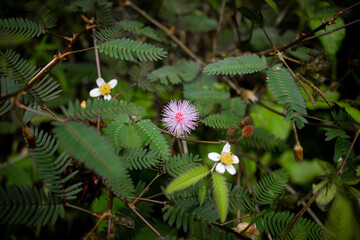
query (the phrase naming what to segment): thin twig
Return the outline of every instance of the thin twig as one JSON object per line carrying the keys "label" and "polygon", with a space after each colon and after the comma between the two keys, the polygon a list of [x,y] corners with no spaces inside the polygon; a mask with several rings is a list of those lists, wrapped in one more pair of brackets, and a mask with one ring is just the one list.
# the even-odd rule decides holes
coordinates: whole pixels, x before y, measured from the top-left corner
{"label": "thin twig", "polygon": [[[212,141],[201,140],[191,139],[183,137],[177,137],[177,139],[184,140],[184,141],[200,143],[209,144],[224,144],[228,141],[224,140]],[[157,129],[160,130],[162,132],[175,137],[176,135],[170,132],[160,128]]]}
{"label": "thin twig", "polygon": [[17,104],[15,105],[22,109],[32,112],[41,116],[42,116],[55,120],[55,121],[64,122],[67,120],[63,119],[62,119],[58,117],[55,114],[55,116],[47,114],[43,112],[33,109],[22,104],[17,100],[15,103]]}
{"label": "thin twig", "polygon": [[354,139],[350,147],[344,160],[343,161],[343,162],[341,166],[337,172],[340,176],[343,174],[343,170],[345,166],[351,152],[360,133],[360,127],[356,132]]}
{"label": "thin twig", "polygon": [[222,22],[224,17],[224,13],[226,2],[226,0],[223,0],[221,6],[220,15],[217,28],[215,33],[214,35],[212,49],[212,56],[214,57],[216,53],[216,49],[218,37],[221,29]]}
{"label": "thin twig", "polygon": [[95,225],[90,231],[84,238],[85,239],[93,239],[93,237],[92,236],[103,220],[108,219],[106,218],[111,218],[111,212],[109,211],[103,214]]}
{"label": "thin twig", "polygon": [[118,196],[117,196],[120,200],[124,202],[135,215],[137,215],[144,224],[159,237],[162,239],[164,239],[164,237],[145,219],[134,207],[131,203],[129,203],[123,199]]}
{"label": "thin twig", "polygon": [[174,41],[183,49],[185,53],[186,53],[196,61],[198,61],[202,66],[206,66],[207,64],[198,58],[182,41],[174,35],[173,31],[172,31],[166,27],[149,15],[144,11],[138,7],[130,1],[126,1],[124,4],[125,6],[129,6],[139,13],[148,20],[162,30]]}
{"label": "thin twig", "polygon": [[167,204],[167,201],[159,201],[148,198],[143,198],[139,197],[141,198],[135,197],[128,197],[131,199],[138,199],[140,201],[149,202],[158,204],[165,205]]}
{"label": "thin twig", "polygon": [[113,99],[115,100],[118,96],[122,94],[128,90],[136,86],[137,86],[138,83],[136,82],[134,83],[121,91],[115,95],[114,95]]}
{"label": "thin twig", "polygon": [[132,205],[135,205],[137,202],[142,196],[149,188],[154,181],[162,175],[159,171],[157,174],[152,180],[143,190],[139,195],[132,203]]}
{"label": "thin twig", "polygon": [[68,207],[84,212],[89,214],[95,217],[99,218],[103,217],[102,216],[96,213],[80,207],[73,205],[67,202],[65,202],[64,206],[67,207]]}

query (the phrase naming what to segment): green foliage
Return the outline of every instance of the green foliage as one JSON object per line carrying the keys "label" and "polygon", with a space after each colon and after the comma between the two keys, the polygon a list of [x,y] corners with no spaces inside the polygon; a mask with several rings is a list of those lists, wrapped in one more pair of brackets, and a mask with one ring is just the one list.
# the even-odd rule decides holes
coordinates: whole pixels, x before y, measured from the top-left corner
{"label": "green foliage", "polygon": [[55,135],[61,146],[73,155],[78,160],[84,163],[89,168],[93,170],[105,179],[106,182],[111,188],[114,193],[120,196],[132,196],[134,189],[132,181],[125,168],[124,164],[119,157],[114,151],[111,146],[111,143],[103,136],[93,128],[77,122],[69,122],[65,123],[54,123],[56,127],[54,130]]}
{"label": "green foliage", "polygon": [[96,5],[95,12],[98,23],[106,25],[107,24],[114,24],[116,21],[112,8],[113,3],[106,1],[100,1],[96,3]]}
{"label": "green foliage", "polygon": [[[346,134],[344,130],[338,129],[334,129],[326,128],[326,132],[325,134],[326,136],[325,141],[329,141],[335,138],[336,138],[335,148],[334,157],[334,161],[336,162],[340,160],[342,157],[342,160],[346,156],[351,145],[351,141],[348,141],[350,137]],[[354,152],[352,151],[349,156],[351,158],[355,157]]]}
{"label": "green foliage", "polygon": [[221,112],[222,114],[231,115],[237,116],[242,118],[243,117],[245,116],[245,105],[243,100],[239,97],[237,97],[233,98],[224,100],[221,104],[222,106],[222,110]]}
{"label": "green foliage", "polygon": [[100,53],[104,53],[111,57],[118,58],[123,60],[132,61],[136,61],[135,57],[142,62],[153,61],[164,58],[167,53],[161,48],[145,43],[138,42],[127,38],[122,38],[120,39],[116,39],[107,41],[100,44],[96,46]]}
{"label": "green foliage", "polygon": [[111,119],[119,115],[119,114],[138,115],[143,111],[141,107],[131,102],[127,102],[122,100],[118,101],[114,100],[112,101],[108,101],[101,99],[100,100],[94,99],[88,99],[86,103],[86,107],[82,108],[80,105],[80,101],[76,99],[75,103],[69,101],[68,108],[61,107],[64,114],[69,120],[90,120],[96,118],[100,115],[103,119]]}
{"label": "green foliage", "polygon": [[178,84],[184,82],[189,82],[194,80],[198,75],[198,67],[194,62],[188,61],[186,62],[181,62],[171,66],[164,66],[153,71],[148,75],[148,78],[150,82],[161,81],[159,82],[165,85],[174,84]]}
{"label": "green foliage", "polygon": [[279,169],[268,175],[262,178],[261,181],[257,182],[253,188],[255,201],[259,204],[271,204],[273,200],[281,194],[284,189],[286,183],[288,182],[289,178],[289,174],[283,169]]}
{"label": "green foliage", "polygon": [[47,28],[51,28],[55,26],[56,26],[58,20],[56,16],[51,11],[46,4],[42,3],[41,2],[37,0],[33,0],[25,4],[25,8],[29,11],[35,14],[36,23],[37,22],[42,24]]}
{"label": "green foliage", "polygon": [[0,103],[0,116],[4,115],[6,113],[11,109],[11,105],[9,101],[5,101],[5,102]]}
{"label": "green foliage", "polygon": [[336,198],[331,208],[326,222],[326,226],[329,231],[325,239],[345,239],[343,240],[350,239],[356,239],[355,233],[358,231],[358,226],[355,220],[354,212],[352,208],[351,203],[347,199],[340,195],[336,197]]}
{"label": "green foliage", "polygon": [[267,82],[270,89],[274,97],[278,98],[278,104],[285,104],[285,114],[286,112],[285,120],[293,119],[300,129],[307,121],[305,118],[294,112],[297,112],[303,114],[307,114],[305,103],[303,97],[299,88],[289,70],[285,69],[278,65],[271,68],[269,68],[267,72]]}
{"label": "green foliage", "polygon": [[218,25],[216,20],[204,16],[188,15],[190,16],[185,16],[180,19],[177,24],[178,28],[193,32],[203,31],[206,32],[211,31],[216,29],[217,25]]}
{"label": "green foliage", "polygon": [[135,130],[142,139],[145,144],[145,145],[149,145],[150,149],[158,153],[161,159],[165,160],[169,158],[170,154],[169,149],[169,147],[164,137],[160,132],[155,124],[150,121],[152,120],[146,119],[145,120],[141,120],[134,122],[134,124]]}
{"label": "green foliage", "polygon": [[229,190],[229,205],[230,209],[235,210],[247,210],[252,212],[256,212],[257,211],[254,205],[254,202],[250,199],[248,190],[240,186],[235,186],[231,187],[230,185]]}
{"label": "green foliage", "polygon": [[[66,188],[64,188],[64,184],[73,177],[79,172],[78,170],[73,172],[64,178],[61,175],[69,165],[71,161],[68,153],[64,152],[56,159],[53,157],[58,147],[58,144],[54,138],[49,134],[39,130],[36,128],[31,130],[34,137],[34,139],[25,139],[31,156],[33,160],[35,169],[39,173],[44,184],[44,187],[54,194],[54,196],[68,200],[75,199],[76,197],[75,195],[82,190],[78,188],[82,183],[80,182]],[[35,140],[35,143],[31,142]]]}
{"label": "green foliage", "polygon": [[204,69],[205,73],[213,75],[224,75],[243,74],[247,74],[257,72],[263,70],[267,68],[267,64],[266,59],[264,56],[261,58],[255,54],[246,55],[237,57],[229,57],[225,59],[218,62],[207,65]]}
{"label": "green foliage", "polygon": [[213,114],[203,119],[203,121],[202,122],[207,126],[214,128],[223,129],[227,129],[232,126],[233,126],[238,129],[239,128],[237,124],[238,123],[242,120],[242,118],[237,116],[232,116],[220,114]]}
{"label": "green foliage", "polygon": [[115,24],[115,25],[107,27],[98,28],[96,32],[92,36],[100,42],[109,40],[121,37],[123,37],[124,33],[124,29],[118,24]]}
{"label": "green foliage", "polygon": [[122,148],[126,147],[126,137],[128,133],[131,120],[128,115],[124,114],[119,114],[108,126],[106,132],[109,139],[113,144],[113,145],[118,153]]}
{"label": "green foliage", "polygon": [[253,134],[251,137],[247,138],[243,138],[239,143],[243,146],[254,148],[264,149],[267,151],[283,151],[287,149],[288,147],[285,141],[276,137],[276,136],[261,128],[255,127],[254,126]]}
{"label": "green foliage", "polygon": [[294,239],[296,236],[301,235],[305,236],[306,239],[323,239],[325,235],[324,230],[318,225],[310,220],[304,218],[300,218],[300,219],[295,225],[288,233],[284,235],[286,226],[294,219],[295,215],[289,211],[279,212],[271,211],[264,214],[261,221],[257,221],[257,225],[264,225],[260,227],[263,227],[266,233],[275,236],[279,237],[279,239]]}
{"label": "green foliage", "polygon": [[0,36],[3,37],[14,37],[18,38],[23,37],[31,38],[40,36],[40,35],[45,33],[45,29],[43,25],[24,18],[11,18],[7,19],[0,19]]}
{"label": "green foliage", "polygon": [[193,156],[192,152],[189,154],[185,154],[181,155],[179,154],[171,157],[163,162],[163,166],[162,171],[168,173],[172,176],[175,177],[183,172],[188,169],[199,163],[199,162],[203,160],[197,155]]}
{"label": "green foliage", "polygon": [[298,47],[297,49],[289,51],[289,54],[296,58],[300,59],[301,60],[310,60],[310,57],[312,56],[309,55],[313,50],[309,48],[305,47]]}
{"label": "green foliage", "polygon": [[125,20],[121,21],[117,24],[120,26],[126,31],[130,32],[134,34],[138,34],[138,35],[147,37],[156,41],[160,42],[164,41],[162,37],[153,29],[147,26],[148,27],[144,27],[144,24],[141,23],[136,21],[130,21]]}
{"label": "green foliage", "polygon": [[228,211],[229,203],[229,198],[228,200],[229,194],[229,190],[226,184],[226,180],[224,176],[220,174],[216,173],[212,173],[212,182],[214,189],[214,193],[215,199],[221,222],[225,222]]}
{"label": "green foliage", "polygon": [[360,122],[360,111],[357,109],[351,106],[350,104],[342,102],[336,102],[340,107],[344,108],[344,109],[356,122],[358,125]]}
{"label": "green foliage", "polygon": [[169,184],[167,188],[167,192],[171,193],[172,192],[181,190],[190,186],[196,183],[203,178],[209,174],[209,170],[206,166],[202,165],[196,165],[196,166],[189,169],[181,174]]}
{"label": "green foliage", "polygon": [[43,226],[50,221],[54,225],[59,216],[64,217],[64,208],[59,198],[55,197],[50,193],[46,194],[44,190],[35,188],[31,188],[28,186],[20,186],[12,185],[5,188],[0,185],[0,212],[1,224],[35,226],[39,224]]}
{"label": "green foliage", "polygon": [[157,153],[153,151],[147,151],[146,149],[136,148],[125,148],[124,151],[120,152],[120,157],[125,165],[129,170],[139,170],[151,168],[154,168],[159,162]]}

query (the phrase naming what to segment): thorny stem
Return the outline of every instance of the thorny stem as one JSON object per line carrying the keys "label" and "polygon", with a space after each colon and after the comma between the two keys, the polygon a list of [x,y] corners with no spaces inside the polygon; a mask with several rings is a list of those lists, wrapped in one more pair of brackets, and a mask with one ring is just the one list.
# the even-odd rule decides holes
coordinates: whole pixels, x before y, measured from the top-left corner
{"label": "thorny stem", "polygon": [[125,203],[134,214],[137,215],[144,224],[159,237],[162,239],[164,239],[164,237],[149,223],[135,208],[135,206],[130,203],[129,203],[123,199],[118,196],[117,196],[121,201]]}
{"label": "thorny stem", "polygon": [[86,24],[80,31],[72,37],[70,42],[62,53],[58,55],[55,55],[53,59],[43,68],[22,88],[19,90],[10,94],[8,94],[0,96],[0,102],[8,99],[15,96],[20,96],[20,95],[28,90],[36,83],[40,80],[60,61],[62,61],[66,54],[69,50],[74,42],[86,31],[91,28],[95,27],[88,24]]}
{"label": "thorny stem", "polygon": [[147,19],[152,23],[162,30],[174,41],[183,49],[185,53],[186,53],[196,61],[198,61],[202,66],[206,66],[207,64],[201,60],[183,43],[180,39],[176,37],[172,30],[171,30],[166,27],[149,15],[144,11],[138,7],[130,1],[126,1],[124,4],[125,6],[129,6],[139,13],[140,14]]}
{"label": "thorny stem", "polygon": [[37,110],[33,109],[22,104],[17,100],[16,100],[15,104],[20,108],[34,113],[54,120],[56,121],[63,122],[67,121],[64,119],[62,119],[58,117],[55,114],[55,116],[47,114]]}
{"label": "thorny stem", "polygon": [[360,133],[360,127],[356,132],[354,139],[351,145],[343,162],[341,166],[337,172],[340,176],[343,174],[343,170],[345,166],[351,152]]}
{"label": "thorny stem", "polygon": [[222,22],[224,17],[224,13],[226,2],[226,0],[223,0],[221,6],[220,15],[218,24],[213,40],[212,50],[212,54],[213,58],[215,56],[217,43],[218,38],[221,28]]}
{"label": "thorny stem", "polygon": [[[300,34],[300,36],[299,37],[284,45],[277,48],[278,51],[283,51],[288,48],[306,39],[315,33],[321,30],[326,28],[328,26],[334,24],[337,18],[345,12],[354,7],[360,4],[360,2],[358,2],[343,10],[338,11],[334,16],[327,21],[323,23],[319,26],[313,30],[309,32],[304,34]],[[268,54],[274,50],[272,49],[268,49],[258,53],[258,55],[263,55]],[[276,54],[276,51],[273,53]]]}
{"label": "thorny stem", "polygon": [[67,207],[68,207],[84,212],[96,217],[97,218],[101,218],[102,216],[96,213],[80,207],[73,205],[67,202],[65,202],[64,206]]}
{"label": "thorny stem", "polygon": [[154,181],[162,175],[159,171],[156,176],[153,179],[143,190],[139,195],[132,203],[132,205],[135,205],[137,202],[142,196],[149,188]]}

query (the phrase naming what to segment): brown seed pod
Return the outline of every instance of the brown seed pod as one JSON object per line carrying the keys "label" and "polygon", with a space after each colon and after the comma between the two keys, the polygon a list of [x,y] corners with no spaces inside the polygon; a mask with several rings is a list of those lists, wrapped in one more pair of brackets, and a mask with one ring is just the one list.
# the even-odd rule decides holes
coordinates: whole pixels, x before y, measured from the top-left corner
{"label": "brown seed pod", "polygon": [[253,132],[253,127],[252,125],[249,125],[245,126],[242,130],[242,137],[247,138],[252,136]]}

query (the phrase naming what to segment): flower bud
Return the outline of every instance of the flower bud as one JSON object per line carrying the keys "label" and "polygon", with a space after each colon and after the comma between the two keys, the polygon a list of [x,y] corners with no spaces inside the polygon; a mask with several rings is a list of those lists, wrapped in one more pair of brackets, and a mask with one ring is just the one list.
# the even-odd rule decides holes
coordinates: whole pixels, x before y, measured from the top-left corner
{"label": "flower bud", "polygon": [[249,125],[245,126],[242,130],[242,137],[247,138],[252,136],[253,132],[253,127],[252,125]]}
{"label": "flower bud", "polygon": [[80,104],[81,108],[85,109],[86,107],[86,102],[84,99]]}
{"label": "flower bud", "polygon": [[[245,231],[244,235],[253,239],[254,239],[254,237],[259,235],[259,233],[255,226],[253,225],[252,225]],[[240,223],[234,228],[232,229],[238,233],[242,232],[250,223],[248,222],[242,222],[244,223]]]}
{"label": "flower bud", "polygon": [[234,126],[230,126],[227,132],[226,137],[227,141],[231,143],[234,141],[235,141],[235,140],[234,136],[235,138],[236,128]]}
{"label": "flower bud", "polygon": [[254,103],[258,101],[258,99],[256,95],[255,95],[253,91],[249,90],[243,90],[242,95],[242,97],[246,103]]}
{"label": "flower bud", "polygon": [[301,146],[299,142],[297,142],[293,148],[293,150],[294,156],[296,161],[302,161],[303,159],[303,147]]}
{"label": "flower bud", "polygon": [[253,119],[251,117],[247,116],[245,117],[241,120],[242,121],[238,123],[238,126],[241,128],[246,125],[253,125]]}

